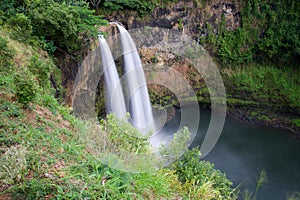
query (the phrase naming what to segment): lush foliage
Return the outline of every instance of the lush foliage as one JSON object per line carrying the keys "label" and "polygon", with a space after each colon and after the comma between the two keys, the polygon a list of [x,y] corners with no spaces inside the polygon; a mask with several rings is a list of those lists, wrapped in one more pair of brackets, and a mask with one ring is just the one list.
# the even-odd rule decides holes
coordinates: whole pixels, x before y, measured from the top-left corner
{"label": "lush foliage", "polygon": [[241,26],[235,30],[231,30],[229,31],[225,29],[225,16],[223,16],[223,21],[220,25],[217,33],[214,33],[212,28],[208,26],[209,34],[208,38],[204,38],[205,42],[217,47],[214,51],[217,54],[224,66],[236,65],[237,64],[253,62],[275,63],[278,65],[286,64],[299,65],[300,51],[300,36],[299,32],[300,28],[300,1],[270,0],[261,1],[255,0],[244,1],[246,2],[242,11]]}
{"label": "lush foliage", "polygon": [[104,1],[103,2],[103,7],[110,10],[132,10],[136,11],[141,15],[145,15],[150,13],[155,7],[164,5],[171,2],[177,2],[177,0],[141,0],[143,1],[137,0],[106,0]]}
{"label": "lush foliage", "polygon": [[13,51],[8,47],[8,41],[4,38],[0,36],[0,71],[8,71],[12,64],[12,59],[14,55]]}
{"label": "lush foliage", "polygon": [[232,184],[226,177],[224,174],[219,171],[214,169],[212,164],[206,161],[199,161],[200,152],[197,148],[193,148],[195,149],[185,152],[181,159],[174,162],[172,166],[179,178],[179,180],[183,183],[185,187],[189,189],[189,198],[194,199],[234,199],[236,198],[234,190],[230,187]]}
{"label": "lush foliage", "polygon": [[53,93],[53,89],[51,88],[49,80],[51,74],[59,79],[60,75],[59,73],[54,75],[52,72],[55,67],[53,60],[46,57],[47,53],[40,50],[37,51],[32,48],[17,41],[11,39],[6,33],[8,29],[0,29],[0,35],[3,34],[0,38],[2,49],[0,52],[0,57],[4,58],[1,60],[0,67],[1,71],[0,72],[1,77],[0,82],[0,87],[3,92],[7,90],[7,92],[15,95],[17,101],[23,105],[27,106],[36,99],[39,93]]}
{"label": "lush foliage", "polygon": [[[13,198],[20,199],[18,198],[34,199],[38,198],[79,199],[89,198],[90,199],[129,199],[133,198],[142,199],[174,199],[178,198],[189,199],[199,199],[196,197],[205,197],[205,199],[223,198],[223,196],[210,195],[213,194],[221,194],[218,188],[209,182],[203,180],[208,180],[217,179],[218,174],[205,173],[212,170],[211,165],[206,164],[201,167],[204,173],[201,173],[203,185],[199,182],[192,185],[184,184],[179,181],[179,171],[167,169],[162,169],[152,172],[132,174],[119,171],[102,164],[102,162],[90,153],[87,146],[80,142],[83,132],[74,132],[73,129],[78,130],[85,129],[85,124],[75,119],[66,112],[68,110],[56,105],[57,112],[56,117],[49,115],[49,110],[39,107],[29,112],[23,112],[22,107],[12,102],[8,99],[1,99],[2,103],[0,118],[6,120],[6,116],[10,116],[12,123],[7,123],[3,127],[1,123],[1,129],[5,135],[0,136],[1,142],[1,147],[6,147],[0,160],[13,165],[9,166],[15,170],[9,170],[5,177],[0,176],[0,186],[8,188],[7,192],[11,193]],[[1,165],[0,171],[0,175],[7,170],[6,165]],[[37,120],[38,123],[32,125],[24,122],[30,120]],[[190,191],[191,187],[194,191],[200,188],[197,193]],[[185,160],[186,164],[190,166],[190,161]],[[197,156],[191,161],[196,162]],[[111,126],[120,126],[113,123]],[[57,125],[57,120],[61,122]]]}
{"label": "lush foliage", "polygon": [[32,76],[23,74],[21,75],[17,75],[15,76],[16,92],[16,96],[18,101],[26,106],[28,106],[30,102],[31,102],[35,99],[37,92],[37,87],[38,87],[34,80]]}
{"label": "lush foliage", "polygon": [[165,158],[169,160],[169,162],[173,162],[173,161],[178,159],[187,149],[188,151],[188,145],[190,138],[190,133],[187,127],[183,127],[183,128],[179,130],[174,134],[173,139],[166,147],[162,147],[160,150],[160,152]]}
{"label": "lush foliage", "polygon": [[9,26],[14,30],[13,34],[14,38],[23,41],[36,43],[38,39],[38,43],[51,53],[57,48],[61,48],[70,52],[77,50],[89,43],[90,37],[95,36],[98,32],[95,25],[102,25],[106,22],[98,16],[94,16],[92,11],[88,9],[88,5],[83,1],[74,1],[70,2],[49,0],[43,1],[36,0],[22,1],[8,1],[4,0],[3,4],[0,5],[1,17],[2,22]]}
{"label": "lush foliage", "polygon": [[128,123],[127,122],[118,120],[117,117],[112,114],[108,115],[106,120],[102,120],[102,122],[105,128],[103,129],[107,130],[108,135],[109,139],[113,144],[115,147],[124,151],[135,153],[146,153],[149,149],[149,137],[147,136],[142,136],[138,131],[138,130],[133,127]]}
{"label": "lush foliage", "polygon": [[241,67],[233,70],[231,69],[227,69],[223,70],[224,76],[230,80],[227,82],[228,90],[230,94],[240,94],[244,93],[248,95],[244,97],[244,100],[252,100],[256,102],[261,102],[261,104],[264,104],[265,108],[270,107],[273,109],[280,111],[281,110],[285,110],[291,113],[296,112],[300,109],[299,98],[300,89],[299,76],[299,71],[294,69],[279,69],[269,66],[264,67],[255,65],[251,65],[251,67]]}
{"label": "lush foliage", "polygon": [[139,14],[144,14],[152,10],[154,5],[151,1],[144,1],[144,2],[137,0],[113,0],[109,1],[105,1],[104,6],[112,10],[117,10],[130,9],[137,10],[141,13]]}
{"label": "lush foliage", "polygon": [[248,119],[263,121],[267,124],[271,124],[273,119],[277,122],[281,121],[286,124],[290,123],[297,126],[297,120],[299,117],[299,85],[300,37],[300,1],[266,0],[261,1],[255,0],[241,1],[240,7],[241,11],[240,25],[234,30],[226,28],[226,18],[225,13],[222,17],[221,22],[217,25],[207,24],[208,35],[201,38],[202,44],[206,46],[215,59],[220,65],[227,94],[228,105],[232,108],[242,109]]}
{"label": "lush foliage", "polygon": [[227,105],[231,108],[242,110],[245,114],[246,120],[257,121],[263,122],[265,124],[276,123],[283,123],[287,124],[287,127],[295,127],[299,126],[299,112],[300,108],[299,99],[300,87],[299,78],[299,69],[286,67],[281,69],[273,66],[263,66],[256,64],[250,64],[252,65],[236,67],[234,69],[230,68],[222,69],[223,79],[227,89]]}

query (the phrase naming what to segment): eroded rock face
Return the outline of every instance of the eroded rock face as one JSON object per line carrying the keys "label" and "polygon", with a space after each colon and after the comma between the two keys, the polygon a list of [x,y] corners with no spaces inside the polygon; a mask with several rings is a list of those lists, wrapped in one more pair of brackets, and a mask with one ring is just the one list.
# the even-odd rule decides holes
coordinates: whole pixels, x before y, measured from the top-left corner
{"label": "eroded rock face", "polygon": [[63,51],[57,51],[55,54],[55,56],[57,60],[57,65],[60,70],[61,70],[62,74],[62,84],[63,88],[65,88],[64,100],[67,105],[71,105],[72,99],[73,85],[76,78],[77,72],[81,61],[73,57],[69,54]]}
{"label": "eroded rock face", "polygon": [[55,52],[55,57],[57,60],[57,67],[61,70],[62,74],[62,85],[64,89],[65,87],[65,93],[63,94],[64,102],[67,105],[71,106],[73,99],[73,92],[74,83],[76,79],[78,72],[78,71],[83,64],[84,59],[88,56],[95,47],[97,45],[95,41],[93,41],[90,45],[90,46],[80,50],[72,55],[70,53],[63,51],[65,50],[60,49]]}
{"label": "eroded rock face", "polygon": [[118,21],[125,25],[129,29],[139,28],[145,26],[158,27],[176,30],[178,30],[185,34],[192,36],[196,39],[208,33],[208,29],[212,29],[212,31],[216,32],[219,25],[222,21],[222,17],[224,20],[226,29],[231,30],[235,29],[240,26],[241,15],[240,13],[241,7],[240,3],[237,2],[233,4],[232,1],[219,1],[211,1],[204,3],[195,3],[198,1],[192,0],[181,0],[176,3],[171,4],[165,8],[156,8],[151,15],[143,18],[138,17],[136,13],[130,12],[126,13],[116,12],[107,18],[111,21]]}
{"label": "eroded rock face", "polygon": [[[232,1],[220,0],[203,3],[196,3],[201,1],[191,0],[180,0],[176,3],[172,3],[165,8],[158,7],[152,12],[150,16],[146,16],[142,18],[135,12],[115,12],[109,16],[105,17],[110,21],[119,21],[128,29],[135,29],[150,26],[176,30],[180,31],[183,35],[187,35],[198,41],[199,37],[208,34],[208,28],[212,31],[216,32],[219,25],[222,21],[222,18],[226,29],[236,29],[240,24],[240,15],[241,5],[237,1],[234,5]],[[201,75],[197,74],[195,77],[191,77],[192,71],[187,63],[179,63],[182,61],[175,61],[171,55],[166,55],[163,53],[158,55],[156,50],[147,52],[143,50],[139,51],[143,56],[143,60],[144,64],[155,62],[155,66],[172,66],[177,69],[180,73],[185,73],[184,77],[189,76],[191,86],[198,86],[201,81]],[[77,73],[82,61],[75,60],[69,55],[61,53],[62,54],[57,56],[59,61],[59,66],[63,74],[63,86],[67,88],[65,100],[66,104],[71,104],[72,100],[73,86]],[[153,79],[153,81],[159,81],[159,76],[149,70],[145,70],[148,79]],[[103,31],[111,35],[115,35],[117,31],[115,27],[109,28],[105,27]],[[155,87],[150,86],[150,90],[168,95],[163,88]],[[144,42],[152,43],[148,37]],[[169,79],[176,78],[175,76],[168,76]],[[86,57],[85,53],[81,53],[83,58]],[[119,52],[120,50],[115,50],[114,48],[113,52]],[[165,34],[160,37],[164,40]],[[159,36],[158,32],[156,36]]]}

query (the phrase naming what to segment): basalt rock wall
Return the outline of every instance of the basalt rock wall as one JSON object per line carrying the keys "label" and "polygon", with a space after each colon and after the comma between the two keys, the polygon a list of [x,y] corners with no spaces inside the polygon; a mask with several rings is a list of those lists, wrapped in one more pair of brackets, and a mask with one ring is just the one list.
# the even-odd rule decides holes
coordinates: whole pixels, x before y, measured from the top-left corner
{"label": "basalt rock wall", "polygon": [[194,37],[197,40],[199,36],[208,35],[208,29],[216,32],[222,21],[225,25],[226,29],[230,30],[235,29],[240,26],[242,4],[237,2],[233,3],[233,1],[219,1],[205,1],[205,3],[195,0],[181,0],[176,3],[173,3],[167,6],[157,7],[149,16],[139,17],[137,13],[131,12],[114,12],[106,18],[110,21],[118,21],[125,25],[129,29],[139,28],[147,26],[164,28],[177,30]]}

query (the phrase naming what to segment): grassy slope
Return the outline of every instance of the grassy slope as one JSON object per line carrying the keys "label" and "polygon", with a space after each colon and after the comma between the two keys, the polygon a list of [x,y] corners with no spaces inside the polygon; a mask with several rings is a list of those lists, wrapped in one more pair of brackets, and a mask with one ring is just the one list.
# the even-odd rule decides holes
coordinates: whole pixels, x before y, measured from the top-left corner
{"label": "grassy slope", "polygon": [[226,87],[229,110],[237,113],[241,110],[243,116],[249,121],[259,121],[273,126],[277,126],[289,129],[297,135],[297,131],[299,135],[299,123],[298,125],[300,109],[299,98],[300,88],[299,77],[300,73],[298,69],[293,69],[293,68],[286,70],[281,69],[271,66],[252,65],[252,66],[221,69]]}
{"label": "grassy slope", "polygon": [[140,174],[128,174],[111,169],[103,165],[91,154],[87,150],[84,145],[79,140],[80,135],[85,133],[77,130],[85,126],[68,114],[66,109],[59,107],[56,108],[58,113],[54,115],[50,110],[42,106],[32,105],[31,110],[25,110],[11,99],[1,95],[1,119],[2,123],[1,128],[6,134],[1,136],[1,144],[4,154],[1,161],[2,169],[1,190],[10,193],[11,197],[24,199],[50,198],[67,199],[99,198],[108,199],[115,199],[135,197],[140,199],[144,197],[159,197],[172,198],[176,197],[178,192],[172,187],[181,186],[172,171],[162,170],[156,173]]}
{"label": "grassy slope", "polygon": [[[7,69],[2,66],[0,74],[0,199],[9,199],[13,198],[20,199],[81,199],[85,198],[92,199],[213,199],[231,199],[234,195],[234,191],[230,187],[230,183],[221,172],[214,170],[211,164],[199,162],[197,156],[191,159],[190,168],[185,171],[182,164],[187,163],[183,161],[174,164],[171,169],[166,168],[154,172],[135,174],[121,172],[103,165],[89,149],[82,140],[86,134],[95,130],[95,126],[77,119],[72,116],[69,109],[59,104],[53,96],[53,92],[48,84],[41,86],[41,78],[39,74],[35,74],[36,70],[29,70],[33,59],[37,54],[40,65],[53,62],[40,50],[11,39],[5,31],[1,30],[0,36],[8,40],[8,49],[14,52],[11,65]],[[22,79],[16,79],[18,74],[23,74],[22,80],[33,80],[29,84],[34,84],[36,89],[28,92],[35,94],[35,98],[26,104],[20,103],[20,98],[17,94],[19,90],[18,83]],[[113,127],[117,126],[120,135],[131,129],[126,126],[119,126],[114,124]],[[186,179],[191,171],[193,180]],[[102,129],[98,135],[105,134]]]}

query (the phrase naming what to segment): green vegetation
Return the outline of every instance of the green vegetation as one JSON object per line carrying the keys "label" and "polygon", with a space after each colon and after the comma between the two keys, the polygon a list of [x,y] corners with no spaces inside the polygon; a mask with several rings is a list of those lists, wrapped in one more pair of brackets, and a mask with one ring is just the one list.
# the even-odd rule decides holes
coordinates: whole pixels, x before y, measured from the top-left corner
{"label": "green vegetation", "polygon": [[300,119],[296,119],[292,120],[293,123],[298,127],[300,127]]}
{"label": "green vegetation", "polygon": [[209,33],[208,37],[203,38],[203,42],[213,45],[213,52],[217,55],[220,62],[226,67],[233,67],[238,64],[242,64],[254,62],[265,64],[274,64],[280,67],[287,64],[298,67],[300,54],[300,36],[299,32],[300,26],[299,22],[300,18],[300,2],[297,1],[273,0],[260,1],[256,0],[243,1],[243,9],[241,13],[241,26],[235,30],[226,31],[225,24],[225,17],[224,15],[216,34],[208,24]]}
{"label": "green vegetation", "polygon": [[230,109],[237,110],[235,109],[243,110],[246,116],[249,120],[260,121],[266,124],[274,123],[273,119],[275,119],[275,123],[284,123],[288,126],[292,125],[295,127],[299,126],[297,123],[298,115],[300,108],[299,100],[300,86],[299,80],[300,70],[293,68],[289,68],[279,69],[273,66],[263,66],[255,64],[248,66],[222,69],[223,78],[227,91],[227,103]]}
{"label": "green vegetation", "polygon": [[[37,87],[38,87],[35,82],[30,76],[22,74],[23,75],[16,75],[15,77],[16,95],[18,102],[23,104],[26,106],[36,97],[37,91]],[[29,76],[29,80],[28,78]]]}
{"label": "green vegetation", "polygon": [[12,59],[14,55],[13,51],[8,47],[8,42],[5,38],[1,37],[0,38],[0,66],[1,66],[0,70],[3,71],[9,71],[12,65]]}
{"label": "green vegetation", "polygon": [[11,35],[14,39],[39,46],[51,53],[52,53],[58,48],[65,50],[71,53],[84,47],[90,40],[92,36],[96,36],[98,31],[95,25],[102,25],[106,23],[101,17],[93,15],[93,11],[89,10],[87,2],[81,1],[59,1],[51,0],[41,1],[37,0],[19,1],[14,0],[12,1],[5,0],[0,6],[0,15],[1,23],[12,29]]}
{"label": "green vegetation", "polygon": [[296,200],[300,199],[300,193],[299,192],[292,195],[288,196],[288,198],[286,199],[291,200]]}
{"label": "green vegetation", "polygon": [[256,200],[257,195],[259,190],[268,180],[266,173],[264,170],[262,170],[257,178],[256,182],[256,186],[254,194],[248,190],[245,190],[244,194],[243,195],[244,200]]}
{"label": "green vegetation", "polygon": [[[194,197],[207,195],[208,199],[214,199],[210,194],[220,194],[219,190],[226,188],[231,191],[229,181],[225,179],[229,186],[219,185],[214,185],[214,181],[223,181],[223,178],[218,179],[219,174],[206,174],[214,171],[211,165],[203,165],[195,174],[201,173],[201,182],[193,182],[193,191],[190,191],[189,185],[181,183],[179,180],[184,179],[177,175],[180,171],[173,169],[162,169],[155,172],[136,174],[127,173],[116,170],[102,164],[79,139],[87,132],[77,130],[86,129],[86,124],[76,120],[66,112],[65,108],[57,107],[59,115],[54,116],[45,108],[37,107],[28,113],[19,106],[16,108],[22,113],[21,116],[10,118],[16,122],[17,128],[15,134],[11,134],[9,131],[11,127],[1,128],[6,133],[5,137],[1,137],[1,147],[5,146],[7,150],[3,155],[1,161],[10,164],[9,173],[4,173],[5,177],[1,177],[1,186],[7,188],[6,192],[10,193],[12,197],[17,199],[21,198],[32,199],[40,198],[81,199],[87,198],[94,199],[129,199],[133,198],[142,199],[154,199],[161,198],[170,199]],[[119,129],[119,135],[126,131],[126,127],[119,127],[112,123],[108,125]],[[197,157],[195,156],[193,163],[200,167],[201,162],[197,163]],[[12,106],[13,102],[7,99],[6,104]],[[23,123],[28,120],[32,121],[32,124]],[[186,158],[180,162],[189,163]],[[209,183],[202,185],[207,180],[211,180]],[[1,120],[6,119],[2,114]],[[229,196],[223,197],[230,200]],[[233,190],[230,194],[234,195]],[[124,144],[129,141],[124,141]]]}
{"label": "green vegetation", "polygon": [[153,1],[148,1],[130,0],[112,0],[110,1],[105,1],[104,3],[104,7],[108,8],[110,10],[121,10],[126,9],[135,10],[139,12],[139,14],[143,14],[142,15],[147,13],[153,9],[155,5]]}
{"label": "green vegetation", "polygon": [[[140,133],[128,123],[124,122],[125,121],[120,121],[113,115],[109,115],[106,120],[102,120],[103,125],[105,126],[109,133],[108,136],[108,140],[111,141],[116,148],[119,149],[130,152],[142,153],[146,153],[149,149],[149,137],[142,137]],[[128,130],[129,133],[125,134],[120,134],[120,132],[124,132],[124,130]]]}
{"label": "green vegetation", "polygon": [[[226,177],[224,174],[217,170],[213,169],[213,165],[206,161],[199,161],[200,152],[197,148],[193,148],[195,149],[186,152],[182,157],[182,158],[176,161],[172,164],[172,168],[178,176],[180,181],[183,183],[183,187],[189,190],[189,199],[236,199],[237,197],[235,191],[230,188],[232,184]],[[216,187],[219,190],[215,190]]]}
{"label": "green vegetation", "polygon": [[273,107],[278,110],[282,109],[283,110],[300,110],[299,98],[298,94],[300,93],[300,83],[298,78],[300,74],[299,70],[293,69],[280,69],[269,66],[264,67],[255,65],[250,66],[237,68],[238,69],[224,69],[222,72],[225,78],[228,82],[226,84],[230,95],[239,94],[246,94],[242,98],[245,100],[262,103],[268,107]]}
{"label": "green vegetation", "polygon": [[151,0],[145,1],[147,0],[142,1],[138,0],[104,0],[103,3],[103,7],[104,9],[108,9],[109,11],[122,10],[131,10],[136,11],[142,16],[150,13],[154,8],[158,6],[162,6],[172,2],[176,2],[179,0]]}
{"label": "green vegetation", "polygon": [[[116,148],[128,152],[148,153],[151,149],[147,137],[135,137],[140,133],[127,123],[118,120],[111,114],[99,124],[92,121],[82,121],[72,116],[69,109],[61,105],[54,97],[54,91],[51,87],[49,81],[50,74],[54,75],[55,67],[53,60],[46,52],[36,46],[30,46],[28,42],[12,39],[14,30],[6,26],[0,29],[1,60],[0,67],[0,185],[0,198],[25,199],[157,199],[196,199],[200,198],[213,199],[231,199],[237,193],[231,187],[231,183],[221,172],[214,170],[211,164],[199,161],[199,151],[195,154],[191,153],[184,155],[180,161],[181,165],[190,166],[189,170],[196,166],[198,170],[193,173],[195,180],[186,179],[189,172],[184,172],[182,168],[174,164],[171,168],[163,168],[143,173],[126,173],[113,168],[116,160],[114,155],[110,156],[104,150],[108,150],[113,154],[117,153],[110,151]],[[154,160],[150,157],[140,165],[135,162],[133,157],[127,158],[123,156],[138,169],[152,164]],[[189,132],[185,129],[175,135],[179,138],[174,142],[179,142],[183,145]],[[185,156],[193,157],[192,163]],[[171,149],[164,151],[173,153]],[[129,163],[121,162],[124,166]],[[178,151],[179,155],[183,151]]]}
{"label": "green vegetation", "polygon": [[[250,0],[241,2],[241,17],[240,26],[234,30],[229,30],[226,28],[225,15],[223,15],[222,20],[217,28],[207,24],[208,36],[202,37],[201,41],[210,51],[220,65],[222,75],[225,83],[229,108],[238,109],[250,110],[250,118],[255,118],[260,121],[270,121],[271,118],[278,115],[290,113],[290,119],[283,119],[287,116],[280,118],[284,121],[294,120],[298,115],[300,108],[299,100],[300,86],[299,80],[300,36],[299,32],[300,28],[300,2],[293,1],[273,0],[260,1],[256,0]],[[257,112],[257,115],[251,115],[251,112]]]}

